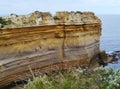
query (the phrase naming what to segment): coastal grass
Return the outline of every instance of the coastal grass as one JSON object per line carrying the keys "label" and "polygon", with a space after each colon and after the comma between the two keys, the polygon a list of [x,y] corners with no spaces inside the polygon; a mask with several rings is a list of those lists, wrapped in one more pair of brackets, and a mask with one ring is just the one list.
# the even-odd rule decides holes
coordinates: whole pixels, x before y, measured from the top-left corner
{"label": "coastal grass", "polygon": [[64,70],[56,71],[41,75],[41,76],[33,78],[33,79],[28,81],[28,83],[22,88],[25,89],[120,89],[120,70],[116,70],[112,68],[106,67],[100,67],[96,68],[94,70],[90,71],[86,69],[77,68],[73,68]]}

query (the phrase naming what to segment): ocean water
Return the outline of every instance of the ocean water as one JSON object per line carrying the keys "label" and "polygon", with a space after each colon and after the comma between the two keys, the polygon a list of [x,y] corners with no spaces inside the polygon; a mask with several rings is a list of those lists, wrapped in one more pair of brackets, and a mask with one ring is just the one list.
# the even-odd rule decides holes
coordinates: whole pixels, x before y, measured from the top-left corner
{"label": "ocean water", "polygon": [[106,50],[107,52],[112,51],[120,50],[120,15],[100,15],[98,16],[102,21],[102,35],[100,41],[100,46],[101,50]]}
{"label": "ocean water", "polygon": [[[102,33],[100,41],[100,49],[103,50],[104,50],[109,53],[116,51],[120,51],[120,15],[98,15],[98,16],[102,21]],[[119,59],[118,62],[114,63],[109,63],[108,66],[118,69],[120,69],[120,58],[117,59]]]}

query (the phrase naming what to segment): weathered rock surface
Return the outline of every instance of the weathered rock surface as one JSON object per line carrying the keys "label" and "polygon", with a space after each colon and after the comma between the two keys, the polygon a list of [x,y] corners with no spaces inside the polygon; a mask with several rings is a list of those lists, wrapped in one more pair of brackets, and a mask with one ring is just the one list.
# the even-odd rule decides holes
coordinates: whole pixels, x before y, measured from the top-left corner
{"label": "weathered rock surface", "polygon": [[60,12],[56,12],[56,14],[57,15],[53,16],[48,12],[42,12],[36,11],[27,15],[20,15],[12,14],[9,16],[3,18],[7,20],[7,21],[10,20],[11,22],[11,24],[5,26],[4,29],[9,28],[27,27],[32,26],[48,25],[52,25],[67,24],[65,25],[73,24],[77,25],[78,24],[96,23],[98,23],[101,21],[93,14],[95,13],[89,12],[78,12],[80,11],[75,12],[71,11],[73,12],[66,12],[68,11]]}
{"label": "weathered rock surface", "polygon": [[[101,32],[101,22],[93,13],[89,12],[57,12],[55,17],[54,17],[49,13],[36,12],[25,16],[20,16],[12,14],[12,18],[11,19],[14,23],[19,25],[18,28],[13,28],[5,29],[0,31],[0,85],[5,85],[10,83],[14,81],[16,81],[30,77],[46,71],[51,70],[73,66],[88,66],[92,57],[97,54],[97,53],[99,49],[99,43]],[[34,21],[36,26],[37,23],[40,26],[21,27],[20,29],[20,25],[26,24],[23,26],[27,26],[27,24],[32,24],[32,26]]]}

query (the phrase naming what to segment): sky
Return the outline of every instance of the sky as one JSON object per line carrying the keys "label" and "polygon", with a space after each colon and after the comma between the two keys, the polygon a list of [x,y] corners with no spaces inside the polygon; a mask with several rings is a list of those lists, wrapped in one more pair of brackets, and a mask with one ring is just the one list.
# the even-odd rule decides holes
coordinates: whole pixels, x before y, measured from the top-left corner
{"label": "sky", "polygon": [[52,13],[55,13],[57,11],[91,11],[97,14],[120,14],[120,0],[0,0],[0,16],[5,15],[10,15],[12,13],[19,14],[17,15],[24,14],[28,14],[35,11],[40,11],[44,12],[48,11]]}

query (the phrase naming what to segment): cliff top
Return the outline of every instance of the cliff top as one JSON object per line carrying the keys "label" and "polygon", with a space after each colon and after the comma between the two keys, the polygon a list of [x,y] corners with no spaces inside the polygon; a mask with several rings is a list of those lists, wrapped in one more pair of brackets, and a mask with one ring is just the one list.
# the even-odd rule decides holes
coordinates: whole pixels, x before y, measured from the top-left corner
{"label": "cliff top", "polygon": [[77,12],[72,11],[70,12],[66,11],[62,11],[56,12],[57,13],[53,16],[51,13],[47,12],[43,12],[35,11],[35,12],[25,15],[10,14],[10,15],[6,17],[1,17],[4,19],[6,20],[4,21],[8,21],[8,24],[3,27],[3,29],[10,28],[28,27],[34,26],[49,25],[72,25],[70,24],[75,25],[86,24],[97,23],[101,23],[100,19],[96,16],[95,15],[93,12],[85,12],[75,11]]}

